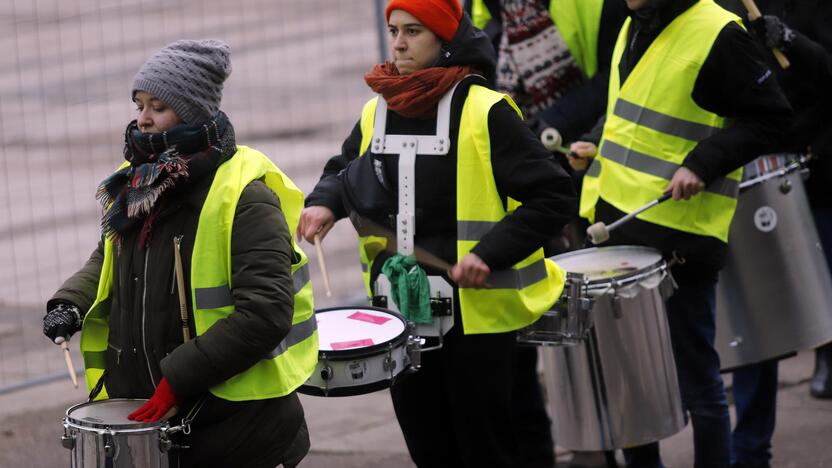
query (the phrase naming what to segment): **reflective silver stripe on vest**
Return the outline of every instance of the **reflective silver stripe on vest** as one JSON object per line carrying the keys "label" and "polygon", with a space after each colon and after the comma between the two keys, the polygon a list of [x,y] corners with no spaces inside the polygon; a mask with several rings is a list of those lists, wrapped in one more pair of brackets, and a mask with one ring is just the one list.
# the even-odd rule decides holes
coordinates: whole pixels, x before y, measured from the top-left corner
{"label": "reflective silver stripe on vest", "polygon": [[478,241],[482,239],[488,231],[490,231],[498,222],[486,221],[457,221],[457,239],[460,241]]}
{"label": "reflective silver stripe on vest", "polygon": [[586,176],[595,177],[599,177],[601,173],[601,162],[594,158],[590,164],[585,173]]}
{"label": "reflective silver stripe on vest", "polygon": [[514,269],[494,271],[491,273],[486,281],[489,288],[496,289],[515,289],[520,290],[532,285],[546,278],[547,276],[545,261],[542,259],[534,263],[520,269]]}
{"label": "reflective silver stripe on vest", "polygon": [[619,98],[616,102],[613,112],[614,115],[647,128],[689,140],[697,142],[709,137],[721,129],[719,128],[678,118],[634,104]]}
{"label": "reflective silver stripe on vest", "polygon": [[[630,149],[609,140],[604,140],[601,152],[603,157],[633,170],[655,176],[669,181],[680,166],[676,164]],[[732,198],[737,198],[739,191],[739,182],[725,177],[720,177],[708,185],[705,190],[710,193],[717,194]]]}
{"label": "reflective silver stripe on vest", "polygon": [[[196,309],[214,309],[234,305],[233,298],[231,291],[226,284],[221,286],[206,288],[196,288],[195,293]],[[293,284],[293,293],[296,294],[310,281],[308,263],[292,274]]]}
{"label": "reflective silver stripe on vest", "polygon": [[301,267],[292,274],[293,284],[293,293],[296,294],[310,281],[310,276],[308,263]]}
{"label": "reflective silver stripe on vest", "polygon": [[221,286],[206,288],[195,288],[195,300],[197,309],[214,309],[233,305],[233,298],[230,290],[226,284]]}
{"label": "reflective silver stripe on vest", "polygon": [[268,354],[268,359],[272,359],[284,353],[291,347],[311,337],[317,328],[317,324],[314,312],[307,320],[293,325],[289,332],[280,343],[272,352]]}

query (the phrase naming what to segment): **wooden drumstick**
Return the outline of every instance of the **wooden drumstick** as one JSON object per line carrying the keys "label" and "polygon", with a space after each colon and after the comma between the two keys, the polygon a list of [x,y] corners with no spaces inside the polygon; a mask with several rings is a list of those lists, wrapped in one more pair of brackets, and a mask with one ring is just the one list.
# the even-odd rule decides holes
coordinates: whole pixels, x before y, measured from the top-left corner
{"label": "wooden drumstick", "polygon": [[[741,0],[749,14],[749,19],[754,20],[762,16],[761,12],[753,0]],[[786,69],[790,67],[790,63],[786,56],[777,48],[773,48],[772,51],[781,68]]]}
{"label": "wooden drumstick", "polygon": [[186,296],[185,292],[183,268],[180,250],[182,236],[175,236],[174,241],[175,267],[176,279],[178,290],[178,299],[179,303],[181,324],[183,336],[183,342],[187,343],[190,339],[189,323],[187,306],[185,300]]}
{"label": "wooden drumstick", "polygon": [[316,232],[314,235],[314,243],[317,255],[319,266],[321,270],[323,277],[326,294],[327,297],[331,297],[331,293],[328,273],[326,267],[324,256],[321,244],[320,234]]}
{"label": "wooden drumstick", "polygon": [[70,351],[68,347],[68,340],[61,336],[57,336],[54,341],[57,344],[59,344],[64,353],[65,362],[74,388],[78,388],[78,382],[75,370]]}

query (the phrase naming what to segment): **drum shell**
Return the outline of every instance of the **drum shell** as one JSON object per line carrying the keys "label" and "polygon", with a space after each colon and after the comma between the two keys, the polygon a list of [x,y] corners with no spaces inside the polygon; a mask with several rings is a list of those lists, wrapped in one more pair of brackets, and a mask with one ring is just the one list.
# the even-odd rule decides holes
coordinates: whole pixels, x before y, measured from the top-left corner
{"label": "drum shell", "polygon": [[[809,207],[801,174],[794,171],[749,187],[741,193],[730,231],[727,264],[721,272],[718,286],[716,347],[724,370],[785,355],[795,351],[810,349],[832,340],[832,280]],[[777,220],[775,226],[763,225],[762,231],[755,222],[755,213],[766,207],[776,213]]]}
{"label": "drum shell", "polygon": [[[573,347],[548,347],[539,349],[543,358],[545,379],[555,438],[560,446],[576,450],[589,451],[610,450],[657,441],[683,430],[685,422],[665,309],[665,300],[672,291],[672,280],[663,269],[634,284],[619,289],[619,310],[615,310],[609,293],[596,298],[592,313],[594,324],[586,341]],[[591,291],[589,295],[600,294],[598,290]]]}
{"label": "drum shell", "polygon": [[[412,324],[406,321],[402,315],[394,311],[376,307],[362,306],[361,310],[381,312],[400,322],[405,326],[399,335],[388,341],[370,346],[339,350],[319,350],[318,362],[315,369],[305,383],[298,388],[299,393],[315,396],[335,397],[360,395],[388,388],[393,385],[400,374],[417,371],[419,355],[418,343],[412,336],[413,329]],[[344,307],[333,307],[316,311],[318,315],[334,311],[343,311]]]}
{"label": "drum shell", "polygon": [[[100,424],[96,427],[83,425],[69,417],[70,411],[82,405],[77,405],[66,412],[68,416],[64,421],[65,440],[71,440],[71,468],[169,468],[171,456],[167,449],[165,430],[168,423],[137,424],[138,428],[110,428]],[[111,461],[107,459],[105,447],[109,443],[113,448]]]}

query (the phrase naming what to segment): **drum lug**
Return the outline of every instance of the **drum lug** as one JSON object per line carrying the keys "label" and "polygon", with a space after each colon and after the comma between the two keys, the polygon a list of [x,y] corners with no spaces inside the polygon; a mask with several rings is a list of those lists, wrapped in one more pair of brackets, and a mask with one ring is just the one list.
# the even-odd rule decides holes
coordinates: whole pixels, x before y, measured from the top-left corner
{"label": "drum lug", "polygon": [[621,302],[621,298],[617,293],[612,296],[613,314],[614,318],[619,319],[623,317],[622,307]]}
{"label": "drum lug", "polygon": [[392,358],[392,345],[388,344],[388,351],[386,356],[383,362],[383,369],[388,372],[389,372],[392,378],[393,374],[391,373],[396,369],[397,365],[396,361]]}
{"label": "drum lug", "polygon": [[410,371],[413,372],[421,368],[421,359],[420,361],[421,353],[421,341],[419,337],[413,336],[412,335],[408,337],[406,348],[406,354],[408,355],[410,362]]}
{"label": "drum lug", "polygon": [[612,291],[613,294],[611,299],[612,303],[612,309],[613,315],[615,319],[620,319],[623,317],[622,304],[621,296],[618,294],[619,284],[614,278],[611,283]]}
{"label": "drum lug", "polygon": [[64,434],[61,438],[61,443],[64,448],[69,450],[73,450],[75,447],[75,437],[71,435]]}
{"label": "drum lug", "polygon": [[116,449],[112,433],[108,431],[103,434],[104,446],[104,454],[107,459],[113,459],[115,455]]}

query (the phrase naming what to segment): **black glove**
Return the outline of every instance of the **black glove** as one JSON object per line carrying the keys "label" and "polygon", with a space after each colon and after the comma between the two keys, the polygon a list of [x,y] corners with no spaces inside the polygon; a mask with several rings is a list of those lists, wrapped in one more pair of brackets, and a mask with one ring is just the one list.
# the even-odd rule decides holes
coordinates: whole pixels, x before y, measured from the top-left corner
{"label": "black glove", "polygon": [[63,337],[67,339],[81,328],[82,319],[80,310],[77,306],[67,303],[57,303],[50,308],[43,319],[43,333],[54,342],[55,338],[59,336]]}
{"label": "black glove", "polygon": [[786,51],[796,35],[794,31],[787,26],[779,17],[771,15],[764,15],[750,22],[750,28],[754,35],[760,40],[769,48],[774,48]]}

